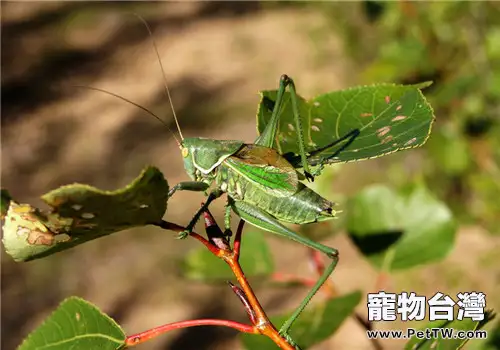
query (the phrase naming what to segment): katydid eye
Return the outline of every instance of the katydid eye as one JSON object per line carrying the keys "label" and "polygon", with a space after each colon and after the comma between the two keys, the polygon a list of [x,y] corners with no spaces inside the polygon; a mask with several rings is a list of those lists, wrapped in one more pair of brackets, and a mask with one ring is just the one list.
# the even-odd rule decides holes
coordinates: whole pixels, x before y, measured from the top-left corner
{"label": "katydid eye", "polygon": [[183,157],[186,158],[189,154],[189,150],[187,148],[183,148],[181,152]]}

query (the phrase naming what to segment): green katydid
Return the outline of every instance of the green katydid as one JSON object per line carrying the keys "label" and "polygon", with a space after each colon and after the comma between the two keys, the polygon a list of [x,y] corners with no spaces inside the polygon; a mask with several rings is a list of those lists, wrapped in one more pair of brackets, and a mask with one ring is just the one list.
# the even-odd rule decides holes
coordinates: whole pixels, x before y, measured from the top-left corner
{"label": "green katydid", "polygon": [[[199,138],[184,138],[180,129],[164,74],[163,75],[165,88],[181,140],[176,139],[182,155],[185,169],[192,181],[178,183],[169,191],[169,198],[178,190],[197,191],[205,192],[208,196],[204,204],[196,213],[178,238],[185,238],[192,231],[201,215],[215,199],[226,193],[227,199],[225,222],[226,231],[230,232],[230,214],[232,210],[245,221],[259,228],[286,237],[325,254],[332,260],[319,279],[292,315],[281,327],[280,333],[285,336],[295,320],[334,270],[338,261],[338,251],[300,235],[287,227],[282,223],[305,224],[335,219],[334,203],[324,198],[300,181],[306,180],[313,181],[325,164],[364,159],[410,147],[420,146],[426,140],[422,139],[418,145],[415,137],[401,145],[392,144],[392,147],[366,155],[353,155],[358,149],[351,150],[351,156],[346,159],[339,159],[340,152],[348,152],[351,145],[368,125],[353,127],[342,135],[336,129],[336,136],[318,146],[313,142],[306,143],[303,133],[302,120],[299,111],[299,100],[293,80],[284,74],[281,78],[275,100],[266,95],[262,98],[258,119],[260,134],[252,144],[234,140],[218,140]],[[277,137],[281,115],[288,100],[291,101],[291,115],[294,124],[287,124],[294,133],[294,142],[285,142]],[[90,88],[115,96],[135,105],[162,121],[151,111],[125,98],[97,88]],[[382,145],[388,140],[386,125],[376,131]],[[402,105],[391,105],[385,96],[388,108],[380,113],[386,113],[391,108],[398,112]],[[163,72],[163,67],[154,39],[153,44]],[[398,121],[404,116],[397,115],[391,120]],[[146,22],[141,18],[144,23],[152,38],[152,34]],[[267,120],[263,120],[266,113],[271,113]],[[284,93],[288,86],[290,92]],[[430,128],[430,123],[423,126]]]}
{"label": "green katydid", "polygon": [[[293,104],[296,98],[293,80],[283,74],[280,80],[280,85],[271,121],[260,136],[256,140],[254,144],[247,144],[241,141],[204,139],[200,138],[183,138],[180,143],[186,171],[193,181],[179,183],[171,189],[169,196],[173,195],[177,190],[204,191],[213,186],[204,205],[200,208],[179,238],[184,238],[191,232],[200,216],[208,207],[212,201],[226,193],[228,198],[225,225],[228,231],[230,227],[229,214],[229,207],[245,221],[257,227],[289,238],[326,254],[332,261],[321,277],[291,317],[280,329],[281,334],[286,335],[292,324],[333,271],[338,261],[338,251],[298,234],[285,226],[281,222],[303,224],[329,220],[335,218],[334,204],[307,187],[300,180],[306,178],[313,180],[309,168],[308,157],[318,154],[346,140],[341,150],[347,147],[359,134],[359,130],[355,129],[340,139],[334,141],[329,145],[307,155],[304,150],[303,139],[300,135],[302,128],[297,109],[294,107],[294,117],[299,140],[300,162],[293,156],[295,167],[282,155],[272,148],[275,137],[283,93],[289,85]],[[304,167],[304,175],[297,171],[298,167]],[[338,152],[328,158],[334,157]]]}
{"label": "green katydid", "polygon": [[[199,138],[184,138],[179,128],[181,139],[178,143],[184,160],[184,168],[193,181],[180,182],[169,191],[169,198],[178,190],[199,191],[206,191],[212,186],[204,205],[198,210],[179,238],[185,238],[193,229],[201,215],[215,199],[226,193],[227,197],[225,228],[228,233],[230,229],[230,213],[231,209],[245,221],[257,227],[289,238],[326,254],[332,261],[321,277],[287,322],[281,327],[280,333],[286,335],[292,324],[333,271],[338,261],[338,254],[337,250],[311,240],[298,234],[281,223],[304,224],[329,220],[335,217],[334,203],[324,198],[303,184],[300,180],[308,179],[312,181],[314,177],[309,170],[309,164],[313,165],[326,163],[350,145],[359,134],[359,130],[355,129],[326,146],[305,154],[303,144],[298,145],[301,152],[299,157],[293,154],[281,155],[272,146],[274,140],[284,91],[289,85],[293,102],[295,98],[294,82],[284,74],[280,80],[280,84],[277,101],[273,105],[273,116],[271,121],[253,144],[247,144],[242,141],[228,140],[218,140]],[[318,162],[318,157],[326,150],[338,144],[343,144],[336,152]],[[135,105],[158,118],[152,112],[141,106],[118,95],[96,88],[91,88],[117,97]],[[301,122],[296,108],[294,117],[299,135],[302,129]],[[295,169],[304,167],[304,175]],[[174,111],[174,117],[178,126],[177,118]],[[166,85],[169,101],[170,96]]]}

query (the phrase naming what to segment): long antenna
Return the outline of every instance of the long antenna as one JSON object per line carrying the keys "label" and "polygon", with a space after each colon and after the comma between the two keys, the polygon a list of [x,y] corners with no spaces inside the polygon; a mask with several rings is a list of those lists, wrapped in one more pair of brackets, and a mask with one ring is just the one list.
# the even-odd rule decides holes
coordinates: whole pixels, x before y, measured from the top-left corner
{"label": "long antenna", "polygon": [[83,88],[100,92],[113,96],[133,105],[139,108],[152,116],[162,123],[172,134],[179,148],[181,148],[181,144],[177,138],[174,132],[173,132],[165,121],[160,118],[150,110],[145,107],[141,106],[141,105],[126,98],[117,94],[110,92],[106,90],[90,86],[77,85],[73,85],[73,87],[82,88]]}
{"label": "long antenna", "polygon": [[173,114],[174,118],[181,140],[185,139],[184,138],[182,134],[180,126],[176,115],[168,85],[165,73],[159,52],[157,46],[157,45],[152,32],[148,24],[143,17],[142,18],[139,14],[133,13],[145,26],[149,34],[151,39],[158,59],[162,73],[163,80],[165,89]]}

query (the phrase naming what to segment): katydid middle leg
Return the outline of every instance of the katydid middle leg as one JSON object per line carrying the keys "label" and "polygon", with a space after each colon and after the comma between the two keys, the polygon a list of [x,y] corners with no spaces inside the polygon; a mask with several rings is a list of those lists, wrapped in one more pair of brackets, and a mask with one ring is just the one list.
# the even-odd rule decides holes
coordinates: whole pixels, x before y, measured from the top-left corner
{"label": "katydid middle leg", "polygon": [[[185,238],[191,233],[193,229],[200,217],[203,212],[206,211],[211,202],[221,196],[222,192],[218,190],[213,190],[208,196],[207,200],[195,214],[188,225],[185,230],[178,234],[178,238],[181,239]],[[206,183],[199,181],[188,181],[184,182],[181,182],[177,184],[170,190],[168,194],[169,199],[175,192],[179,190],[196,191],[206,191],[210,185]]]}
{"label": "katydid middle leg", "polygon": [[231,206],[229,198],[229,196],[227,202],[225,206],[224,223],[225,230],[224,231],[224,235],[228,238],[232,236],[231,225]]}
{"label": "katydid middle leg", "polygon": [[338,251],[335,249],[309,239],[296,233],[280,223],[278,220],[268,213],[251,204],[241,201],[232,201],[233,210],[244,220],[255,226],[288,238],[298,242],[306,246],[321,252],[328,256],[332,260],[311,290],[304,299],[288,320],[284,323],[280,329],[280,334],[286,335],[293,323],[305,308],[312,298],[326,281],[334,270],[339,260]]}
{"label": "katydid middle leg", "polygon": [[192,231],[194,227],[198,221],[202,213],[206,211],[211,203],[213,201],[218,198],[223,194],[220,190],[215,190],[211,192],[210,192],[209,196],[208,196],[206,201],[198,210],[193,217],[188,225],[185,230],[180,233],[179,233],[178,237],[179,239],[183,239],[187,237]]}

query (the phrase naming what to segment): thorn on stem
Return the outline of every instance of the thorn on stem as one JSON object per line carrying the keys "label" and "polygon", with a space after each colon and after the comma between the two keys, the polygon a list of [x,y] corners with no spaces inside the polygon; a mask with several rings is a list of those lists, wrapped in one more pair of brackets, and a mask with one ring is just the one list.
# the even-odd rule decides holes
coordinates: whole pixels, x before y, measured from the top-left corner
{"label": "thorn on stem", "polygon": [[255,314],[246,296],[244,291],[239,287],[228,281],[229,282],[227,282],[233,291],[238,297],[242,303],[249,317],[251,322],[255,325],[257,321],[256,315]]}

